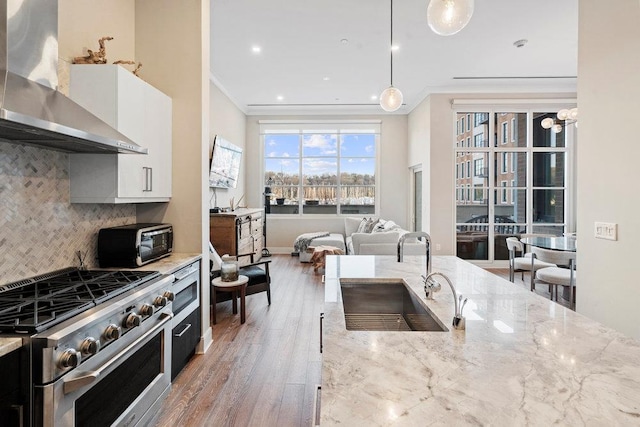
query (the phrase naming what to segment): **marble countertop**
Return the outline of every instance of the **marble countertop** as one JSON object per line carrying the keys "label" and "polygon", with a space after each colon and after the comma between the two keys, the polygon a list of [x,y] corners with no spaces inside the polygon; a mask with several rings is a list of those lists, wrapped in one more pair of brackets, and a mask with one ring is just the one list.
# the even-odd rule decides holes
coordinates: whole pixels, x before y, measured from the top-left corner
{"label": "marble countertop", "polygon": [[158,271],[162,274],[172,273],[183,267],[184,267],[201,258],[203,254],[197,253],[173,253],[169,256],[137,268],[135,270],[154,271]]}
{"label": "marble countertop", "polygon": [[338,278],[402,278],[425,302],[420,275],[424,273],[424,257],[405,257],[405,263],[399,263],[391,256],[328,256],[326,260],[321,413],[321,425],[413,426],[422,425],[638,425],[640,421],[640,343],[598,323],[456,257],[433,257],[433,270],[446,274],[468,301],[463,313],[466,318],[466,331],[454,330],[451,326],[454,313],[453,295],[447,283],[441,280],[443,287],[427,305],[450,330],[446,332],[366,332],[346,330]]}

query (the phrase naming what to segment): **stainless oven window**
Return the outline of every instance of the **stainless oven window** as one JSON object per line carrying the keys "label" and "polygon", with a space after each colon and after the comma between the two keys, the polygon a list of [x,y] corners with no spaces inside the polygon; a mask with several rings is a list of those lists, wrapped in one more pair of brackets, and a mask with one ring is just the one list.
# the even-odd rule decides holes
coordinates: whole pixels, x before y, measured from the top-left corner
{"label": "stainless oven window", "polygon": [[114,370],[75,401],[75,423],[79,426],[85,425],[94,427],[109,426],[135,401],[163,370],[162,349],[162,332],[160,332],[127,359],[127,361]]}

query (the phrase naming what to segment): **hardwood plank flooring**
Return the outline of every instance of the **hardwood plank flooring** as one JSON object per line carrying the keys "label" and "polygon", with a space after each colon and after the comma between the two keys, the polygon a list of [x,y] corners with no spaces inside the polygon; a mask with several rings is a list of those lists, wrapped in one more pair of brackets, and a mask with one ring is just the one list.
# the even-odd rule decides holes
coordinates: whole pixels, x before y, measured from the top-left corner
{"label": "hardwood plank flooring", "polygon": [[[272,305],[267,305],[266,292],[247,296],[247,316],[245,325],[241,325],[239,315],[231,314],[231,302],[217,304],[217,324],[213,326],[213,344],[206,354],[195,356],[177,377],[158,417],[157,426],[312,426],[314,399],[317,385],[321,383],[321,355],[319,351],[319,316],[323,306],[324,290],[320,274],[314,272],[310,263],[299,263],[298,258],[287,255],[273,255],[270,269],[272,278]],[[517,273],[514,285],[529,288],[529,280],[526,274],[523,282]],[[487,269],[497,275],[508,280],[508,269]],[[549,292],[542,286],[538,286],[535,291],[549,299]],[[560,304],[568,305],[567,301],[560,299]]]}
{"label": "hardwood plank flooring", "polygon": [[231,302],[217,304],[217,324],[213,326],[213,344],[206,354],[195,356],[178,376],[158,418],[157,426],[310,426],[312,422],[314,396],[321,377],[321,355],[319,351],[319,316],[323,306],[324,292],[320,274],[314,273],[311,264],[300,264],[298,258],[287,255],[273,255],[270,269],[272,280],[272,305],[267,304],[266,293],[260,293],[246,297],[247,316],[245,324],[241,326],[239,316],[231,314]]}

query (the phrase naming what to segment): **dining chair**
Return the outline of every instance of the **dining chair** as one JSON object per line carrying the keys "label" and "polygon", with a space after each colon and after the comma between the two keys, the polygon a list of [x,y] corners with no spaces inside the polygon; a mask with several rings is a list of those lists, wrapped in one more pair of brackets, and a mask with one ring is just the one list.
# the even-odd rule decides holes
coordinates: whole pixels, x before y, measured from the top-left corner
{"label": "dining chair", "polygon": [[553,287],[550,291],[550,299],[554,300],[554,292],[556,303],[558,300],[558,286],[569,287],[569,305],[570,309],[575,310],[575,299],[574,297],[577,277],[576,266],[576,252],[551,250],[536,247],[532,247],[531,266],[537,260],[557,264],[553,267],[548,267],[536,270],[532,275],[531,280],[531,290],[535,291],[535,285],[539,283],[546,284]]}
{"label": "dining chair", "polygon": [[521,272],[521,278],[524,282],[524,271],[534,271],[543,268],[556,266],[555,264],[549,263],[536,259],[532,262],[530,253],[525,254],[525,248],[523,243],[516,237],[509,237],[505,239],[509,254],[509,280],[514,283],[514,277],[516,272]]}

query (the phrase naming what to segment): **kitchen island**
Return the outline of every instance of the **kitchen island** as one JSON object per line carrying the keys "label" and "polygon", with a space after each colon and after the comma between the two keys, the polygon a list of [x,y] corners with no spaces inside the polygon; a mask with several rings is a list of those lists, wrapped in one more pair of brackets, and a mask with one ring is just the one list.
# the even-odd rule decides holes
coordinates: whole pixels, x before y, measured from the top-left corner
{"label": "kitchen island", "polygon": [[425,302],[421,276],[424,272],[424,257],[405,257],[405,262],[399,264],[393,256],[329,256],[326,263],[322,382],[320,419],[322,425],[412,426],[423,425],[640,425],[640,343],[594,321],[458,258],[450,256],[433,258],[433,271],[441,272],[450,277],[458,292],[469,298],[463,313],[466,318],[466,330],[456,330],[451,327],[454,311],[453,295],[447,283],[439,278],[442,288],[427,305],[449,330],[444,332],[375,332],[346,330],[339,280],[347,278],[365,278],[373,282],[386,278],[403,278],[409,287]]}

